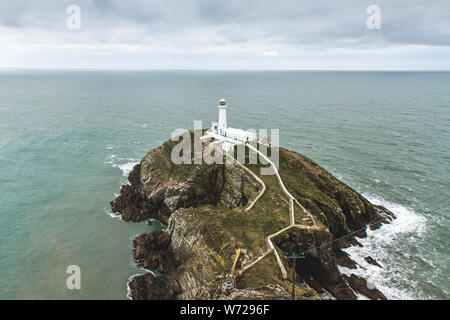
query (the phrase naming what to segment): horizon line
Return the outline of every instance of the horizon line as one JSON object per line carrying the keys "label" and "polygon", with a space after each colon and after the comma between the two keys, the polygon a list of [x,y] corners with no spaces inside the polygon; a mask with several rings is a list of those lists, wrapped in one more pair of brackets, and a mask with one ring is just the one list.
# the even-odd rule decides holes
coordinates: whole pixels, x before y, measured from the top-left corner
{"label": "horizon line", "polygon": [[203,68],[205,69],[197,68],[157,68],[135,67],[46,67],[24,66],[0,66],[0,70],[83,70],[90,71],[88,70],[109,71],[344,71],[360,71],[365,72],[369,71],[374,72],[380,71],[407,72],[450,72],[450,68],[446,69],[404,68],[300,68],[282,69],[284,68],[276,69],[266,69],[262,68],[244,69],[233,68],[225,69]]}

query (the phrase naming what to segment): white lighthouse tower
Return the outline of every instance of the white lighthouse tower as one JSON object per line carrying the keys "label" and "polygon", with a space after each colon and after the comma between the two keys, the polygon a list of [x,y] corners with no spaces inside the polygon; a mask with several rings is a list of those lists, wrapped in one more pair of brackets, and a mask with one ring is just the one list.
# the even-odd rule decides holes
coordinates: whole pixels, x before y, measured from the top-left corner
{"label": "white lighthouse tower", "polygon": [[219,132],[222,132],[222,130],[226,130],[227,128],[227,110],[226,102],[224,98],[222,98],[219,103],[219,107],[218,105],[219,111],[218,124],[218,128],[217,128]]}
{"label": "white lighthouse tower", "polygon": [[247,144],[252,141],[256,141],[257,139],[256,133],[252,131],[247,131],[230,127],[228,127],[227,120],[227,108],[226,101],[223,97],[219,102],[218,108],[219,112],[218,121],[212,121],[211,128],[206,131],[204,138],[207,139],[213,138],[222,144],[222,149],[228,152],[234,152],[234,146],[238,144]]}

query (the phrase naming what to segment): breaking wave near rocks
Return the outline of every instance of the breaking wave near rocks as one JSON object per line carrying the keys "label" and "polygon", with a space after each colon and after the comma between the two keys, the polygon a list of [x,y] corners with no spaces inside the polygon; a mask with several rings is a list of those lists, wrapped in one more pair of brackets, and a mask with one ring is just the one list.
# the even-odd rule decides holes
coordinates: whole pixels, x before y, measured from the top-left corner
{"label": "breaking wave near rocks", "polygon": [[[414,255],[417,246],[420,246],[420,238],[425,231],[427,226],[427,219],[423,216],[415,212],[411,209],[395,203],[387,201],[381,198],[368,195],[364,195],[368,200],[374,204],[381,205],[392,211],[396,217],[390,224],[383,224],[381,228],[373,231],[367,228],[367,238],[357,238],[364,247],[354,246],[344,249],[358,265],[357,269],[349,269],[344,267],[340,267],[341,271],[348,275],[352,273],[367,279],[368,283],[375,286],[389,299],[423,299],[427,298],[424,294],[415,289],[416,285],[414,267],[418,262]],[[369,256],[373,258],[381,265],[381,267],[370,264],[363,259]],[[405,268],[406,264],[410,267]]]}

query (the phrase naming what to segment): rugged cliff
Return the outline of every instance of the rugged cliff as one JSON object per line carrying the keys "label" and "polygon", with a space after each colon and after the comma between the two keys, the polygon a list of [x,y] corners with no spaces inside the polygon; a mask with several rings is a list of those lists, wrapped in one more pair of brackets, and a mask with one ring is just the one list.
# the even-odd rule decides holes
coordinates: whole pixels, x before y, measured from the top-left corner
{"label": "rugged cliff", "polygon": [[[233,265],[237,249],[242,248],[246,250],[237,263],[238,267],[245,266],[267,250],[266,237],[289,225],[289,202],[274,176],[260,176],[261,164],[245,165],[264,182],[266,189],[263,195],[246,214],[244,209],[263,189],[262,183],[238,164],[222,164],[176,165],[171,160],[171,152],[176,142],[168,141],[148,153],[129,175],[130,184],[122,187],[119,197],[111,202],[113,211],[120,212],[124,220],[137,222],[155,218],[167,224],[167,229],[138,236],[134,241],[134,255],[137,263],[145,269],[158,271],[156,277],[151,273],[134,277],[129,284],[133,299],[289,299],[292,285],[292,259],[287,259],[287,255],[299,254],[296,264],[296,298],[326,298],[332,296],[339,299],[355,299],[355,290],[373,299],[384,299],[383,295],[376,289],[368,286],[365,280],[353,275],[349,277],[340,274],[337,264],[352,268],[357,266],[340,248],[360,244],[354,236],[364,237],[366,225],[376,228],[392,219],[394,215],[384,208],[374,206],[362,196],[340,181],[309,159],[295,152],[280,148],[280,159],[279,172],[288,190],[314,217],[319,227],[313,230],[291,229],[273,238],[275,249],[287,271],[288,279],[283,278],[274,255],[269,254],[237,278],[235,289],[224,289],[223,284]],[[311,219],[302,210],[296,209],[295,214],[296,223],[311,225]]]}

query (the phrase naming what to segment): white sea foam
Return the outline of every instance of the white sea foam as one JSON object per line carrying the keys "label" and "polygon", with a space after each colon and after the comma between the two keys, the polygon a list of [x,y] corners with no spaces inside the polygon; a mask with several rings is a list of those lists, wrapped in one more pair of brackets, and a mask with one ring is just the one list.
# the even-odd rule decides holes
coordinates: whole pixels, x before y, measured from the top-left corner
{"label": "white sea foam", "polygon": [[122,174],[124,177],[128,177],[129,173],[131,172],[135,165],[139,163],[139,161],[133,160],[133,161],[123,164],[117,165],[118,168],[122,170]]}
{"label": "white sea foam", "polygon": [[155,273],[150,270],[143,269],[141,269],[145,271],[145,273],[138,274],[132,275],[132,276],[128,278],[127,285],[127,295],[126,295],[129,300],[133,300],[132,299],[131,293],[132,293],[129,285],[130,283],[135,277],[143,275],[146,273],[151,273],[154,277],[155,275]]}
{"label": "white sea foam", "polygon": [[358,300],[370,300],[369,298],[359,293],[354,291],[355,295],[356,295]]}
{"label": "white sea foam", "polygon": [[[357,269],[338,268],[344,273],[348,275],[354,273],[365,278],[369,283],[373,283],[388,299],[418,299],[425,298],[414,289],[415,285],[413,274],[414,264],[409,258],[407,249],[420,238],[425,231],[426,227],[426,218],[413,211],[413,210],[377,197],[364,195],[369,201],[375,204],[384,206],[393,212],[398,217],[389,224],[384,225],[379,229],[373,231],[367,228],[367,238],[357,239],[364,247],[354,246],[344,249],[359,266]],[[364,259],[367,255],[373,258],[383,267],[381,268],[367,263]]]}
{"label": "white sea foam", "polygon": [[122,172],[122,176],[127,177],[132,170],[135,165],[139,163],[139,159],[127,158],[122,158],[116,157],[118,156],[113,154],[108,157],[107,161],[105,161],[106,164],[110,164],[113,167],[119,168]]}
{"label": "white sea foam", "polygon": [[117,156],[113,154],[112,154],[106,159],[108,160],[104,162],[107,164],[114,164],[114,160]]}
{"label": "white sea foam", "polygon": [[[122,171],[122,175],[124,178],[121,184],[127,184],[129,183],[128,178],[129,173],[131,172],[135,165],[140,162],[136,159],[130,158],[122,158],[116,157],[118,156],[113,154],[109,156],[105,162],[106,164],[110,164],[113,167],[118,168]],[[115,219],[123,220],[121,215],[113,212],[109,208],[105,208],[105,212],[112,218],[117,218]],[[119,195],[119,193],[114,193],[114,198],[117,198]]]}
{"label": "white sea foam", "polygon": [[119,213],[115,213],[109,208],[105,207],[104,209],[106,214],[112,218],[119,219],[119,220],[123,220],[121,215]]}

